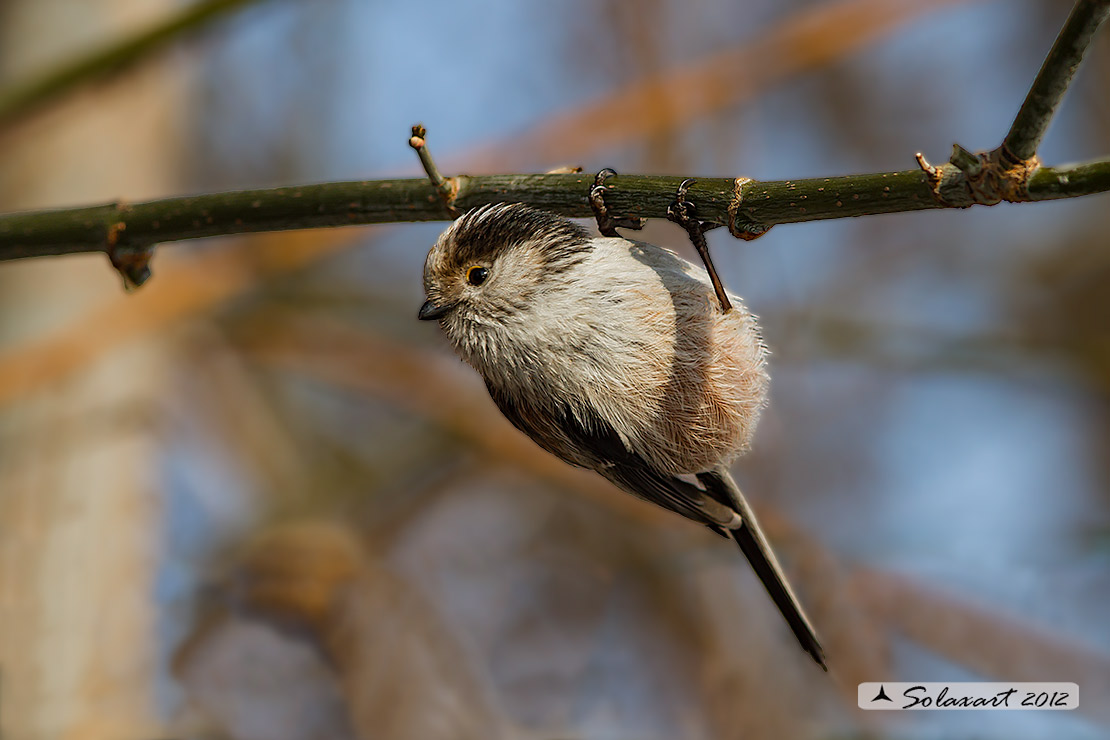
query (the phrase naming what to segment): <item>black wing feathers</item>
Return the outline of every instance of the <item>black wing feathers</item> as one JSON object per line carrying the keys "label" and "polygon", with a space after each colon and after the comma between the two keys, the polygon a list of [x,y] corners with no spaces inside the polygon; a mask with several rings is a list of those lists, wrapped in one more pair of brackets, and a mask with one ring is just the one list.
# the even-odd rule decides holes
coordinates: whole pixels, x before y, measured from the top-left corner
{"label": "black wing feathers", "polygon": [[627,447],[610,424],[596,414],[573,412],[565,406],[553,411],[546,409],[538,412],[520,405],[506,394],[486,383],[492,398],[507,419],[547,451],[574,465],[594,469],[619,487],[635,495],[707,526],[719,534],[733,536],[804,649],[824,668],[824,655],[815,633],[791,589],[753,513],[726,469],[698,474],[704,489],[676,477],[660,473],[638,454]]}
{"label": "black wing feathers", "polygon": [[627,448],[611,425],[596,414],[576,414],[564,406],[554,413],[530,414],[506,394],[487,383],[491,397],[508,420],[549,452],[572,464],[593,469],[621,488],[639,497],[718,530],[736,522],[736,515],[729,507],[720,503],[699,487],[678,478],[659,473],[643,457]]}

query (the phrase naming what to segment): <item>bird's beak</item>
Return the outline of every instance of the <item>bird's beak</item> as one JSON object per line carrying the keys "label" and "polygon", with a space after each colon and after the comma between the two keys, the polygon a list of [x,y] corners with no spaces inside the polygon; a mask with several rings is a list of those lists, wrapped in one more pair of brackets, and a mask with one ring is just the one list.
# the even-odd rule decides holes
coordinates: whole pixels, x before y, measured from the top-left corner
{"label": "bird's beak", "polygon": [[438,319],[447,313],[453,306],[449,304],[441,306],[437,306],[429,300],[424,302],[418,313],[418,320],[434,320]]}

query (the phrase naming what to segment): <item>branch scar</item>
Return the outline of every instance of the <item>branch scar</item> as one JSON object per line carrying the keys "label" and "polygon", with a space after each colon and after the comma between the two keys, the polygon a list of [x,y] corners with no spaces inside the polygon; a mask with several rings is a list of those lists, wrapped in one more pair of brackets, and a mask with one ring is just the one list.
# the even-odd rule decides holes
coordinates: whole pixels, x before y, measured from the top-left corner
{"label": "branch scar", "polygon": [[743,201],[743,187],[755,180],[745,177],[739,177],[734,180],[733,195],[728,207],[728,230],[734,237],[748,241],[754,240],[769,231],[772,226],[750,220],[741,219],[740,209]]}

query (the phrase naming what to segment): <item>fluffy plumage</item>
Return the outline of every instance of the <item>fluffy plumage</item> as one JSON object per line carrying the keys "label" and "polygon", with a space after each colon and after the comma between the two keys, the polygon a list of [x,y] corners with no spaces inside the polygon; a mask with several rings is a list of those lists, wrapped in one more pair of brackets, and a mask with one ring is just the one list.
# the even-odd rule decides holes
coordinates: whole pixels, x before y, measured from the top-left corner
{"label": "fluffy plumage", "polygon": [[[513,395],[520,414],[546,417],[564,410],[584,424],[596,416],[617,431],[624,443],[664,474],[698,473],[731,460],[748,447],[767,394],[766,353],[756,322],[735,296],[733,312],[721,313],[706,272],[664,249],[619,238],[591,239],[570,221],[525,206],[500,204],[471,211],[446,231],[429,254],[425,268],[425,289],[432,304],[455,306],[440,322],[462,357],[484,377],[493,392]],[[540,444],[566,460],[592,468],[574,447],[553,438]],[[466,283],[466,271],[472,264],[489,268],[489,279],[477,288]]]}
{"label": "fluffy plumage", "polygon": [[[427,301],[420,317],[436,318],[462,358],[483,376],[491,396],[508,419],[545,449],[572,464],[593,469],[627,491],[736,538],[807,650],[821,663],[820,648],[751,513],[727,471],[727,464],[748,448],[767,395],[766,351],[755,319],[737,296],[731,296],[733,309],[723,313],[706,272],[665,249],[621,238],[594,238],[566,219],[518,204],[497,204],[474,209],[447,229],[428,254],[423,274]],[[471,267],[487,268],[486,280],[475,286],[467,279]],[[686,474],[698,475],[704,489],[677,477]]]}

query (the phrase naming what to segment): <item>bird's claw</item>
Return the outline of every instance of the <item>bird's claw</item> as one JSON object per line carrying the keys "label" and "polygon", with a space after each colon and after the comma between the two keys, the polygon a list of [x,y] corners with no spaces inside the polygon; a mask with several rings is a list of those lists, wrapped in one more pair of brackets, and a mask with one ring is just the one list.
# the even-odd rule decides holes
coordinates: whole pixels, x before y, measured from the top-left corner
{"label": "bird's claw", "polygon": [[589,192],[589,201],[594,214],[598,229],[603,236],[612,237],[619,237],[616,228],[624,228],[634,230],[642,229],[647,219],[636,217],[614,217],[604,202],[604,196],[606,188],[604,184],[608,178],[617,174],[612,168],[604,168],[595,175],[594,183]]}
{"label": "bird's claw", "polygon": [[696,178],[686,178],[679,186],[675,195],[675,200],[667,209],[668,219],[683,227],[702,260],[713,286],[723,312],[727,312],[732,308],[730,300],[717,274],[710,256],[704,233],[720,225],[702,221],[697,218],[696,205],[687,199],[689,188],[696,182]]}

